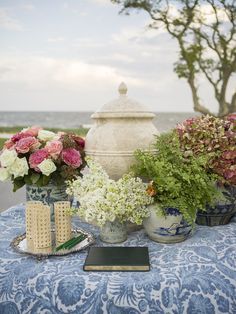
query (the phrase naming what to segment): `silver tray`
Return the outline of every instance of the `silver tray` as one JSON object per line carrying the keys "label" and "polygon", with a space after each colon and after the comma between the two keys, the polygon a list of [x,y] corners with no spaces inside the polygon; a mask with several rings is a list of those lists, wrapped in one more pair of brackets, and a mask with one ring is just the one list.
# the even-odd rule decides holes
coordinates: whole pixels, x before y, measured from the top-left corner
{"label": "silver tray", "polygon": [[17,252],[32,255],[38,258],[42,258],[52,256],[62,256],[73,253],[81,251],[95,242],[95,238],[94,238],[93,234],[90,233],[86,231],[81,228],[74,228],[70,231],[72,231],[72,236],[77,236],[82,233],[86,235],[87,237],[82,241],[69,250],[64,249],[57,251],[55,251],[56,246],[55,243],[55,229],[51,229],[52,235],[52,250],[51,252],[43,253],[37,253],[30,251],[27,245],[26,233],[25,233],[14,238],[12,242],[11,243],[11,247],[15,249]]}

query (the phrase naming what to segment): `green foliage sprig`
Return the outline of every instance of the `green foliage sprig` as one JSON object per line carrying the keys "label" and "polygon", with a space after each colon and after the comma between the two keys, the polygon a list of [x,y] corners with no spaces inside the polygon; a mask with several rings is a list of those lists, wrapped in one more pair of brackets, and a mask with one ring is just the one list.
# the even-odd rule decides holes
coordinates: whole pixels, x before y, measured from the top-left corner
{"label": "green foliage sprig", "polygon": [[207,173],[204,169],[207,162],[207,157],[204,156],[185,158],[181,150],[179,140],[177,135],[174,131],[156,137],[156,140],[154,146],[158,153],[155,153],[148,151],[137,150],[135,153],[136,163],[133,168],[135,174],[141,176],[147,180],[152,181],[152,186],[155,192],[153,196],[156,202],[158,202],[162,209],[169,208],[177,208],[188,222],[194,223],[197,211],[198,210],[205,210],[206,204],[212,204],[216,196],[220,195],[215,186],[216,175]]}

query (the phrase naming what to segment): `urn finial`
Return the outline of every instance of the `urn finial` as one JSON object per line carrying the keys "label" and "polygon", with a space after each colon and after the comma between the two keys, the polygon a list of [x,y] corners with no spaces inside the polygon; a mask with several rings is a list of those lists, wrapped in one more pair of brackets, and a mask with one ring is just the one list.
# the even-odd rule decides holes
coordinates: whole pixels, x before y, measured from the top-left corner
{"label": "urn finial", "polygon": [[126,95],[128,89],[127,88],[126,84],[124,82],[120,82],[122,83],[120,84],[118,90],[121,96],[122,95]]}

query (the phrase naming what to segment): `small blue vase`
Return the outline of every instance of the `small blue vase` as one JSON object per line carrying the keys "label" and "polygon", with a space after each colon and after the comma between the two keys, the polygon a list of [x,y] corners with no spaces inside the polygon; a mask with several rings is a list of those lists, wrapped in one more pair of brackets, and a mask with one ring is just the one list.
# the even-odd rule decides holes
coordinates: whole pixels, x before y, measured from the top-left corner
{"label": "small blue vase", "polygon": [[51,213],[52,219],[54,216],[54,212],[53,203],[59,201],[68,201],[68,196],[66,192],[66,184],[58,186],[50,182],[46,185],[45,186],[39,187],[35,185],[26,185],[26,201],[40,201],[45,204],[50,206],[51,208]]}
{"label": "small blue vase", "polygon": [[207,206],[205,212],[199,211],[197,215],[196,223],[200,225],[215,226],[228,224],[235,214],[236,212],[236,186],[230,185],[226,185],[223,187],[219,188],[223,194],[223,198],[217,203],[213,206]]}
{"label": "small blue vase", "polygon": [[174,243],[181,242],[185,240],[192,235],[193,230],[193,226],[185,221],[182,215],[177,208],[165,208],[164,211],[165,211],[164,216],[161,208],[156,204],[152,204],[154,205],[149,205],[150,212],[150,216],[143,221],[143,225],[148,236],[154,241],[162,243]]}

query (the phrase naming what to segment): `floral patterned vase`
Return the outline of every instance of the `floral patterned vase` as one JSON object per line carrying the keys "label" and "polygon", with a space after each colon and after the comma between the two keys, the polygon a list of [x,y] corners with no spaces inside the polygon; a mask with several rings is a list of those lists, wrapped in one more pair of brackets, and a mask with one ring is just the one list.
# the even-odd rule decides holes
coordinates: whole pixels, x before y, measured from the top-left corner
{"label": "floral patterned vase", "polygon": [[100,238],[103,242],[112,243],[119,243],[124,242],[127,238],[127,229],[126,224],[120,222],[116,220],[113,222],[108,221],[101,227],[100,232]]}
{"label": "floral patterned vase", "polygon": [[207,208],[205,212],[199,211],[197,215],[196,223],[200,225],[215,226],[228,224],[233,216],[235,215],[236,211],[236,186],[231,185],[229,186],[225,186],[224,188],[220,188],[224,197],[214,206],[213,207],[207,206]]}
{"label": "floral patterned vase", "polygon": [[143,221],[143,225],[148,236],[154,241],[164,243],[172,243],[181,242],[185,240],[192,235],[193,230],[193,226],[185,221],[182,216],[178,209],[172,208],[166,208],[164,216],[161,210],[157,204],[149,205],[150,212],[150,216]]}
{"label": "floral patterned vase", "polygon": [[66,192],[66,185],[64,185],[58,186],[52,183],[49,183],[49,184],[45,186],[39,187],[35,185],[26,185],[26,201],[40,201],[51,206],[51,213],[53,219],[54,214],[53,203],[59,201],[64,201],[68,200],[68,196]]}

